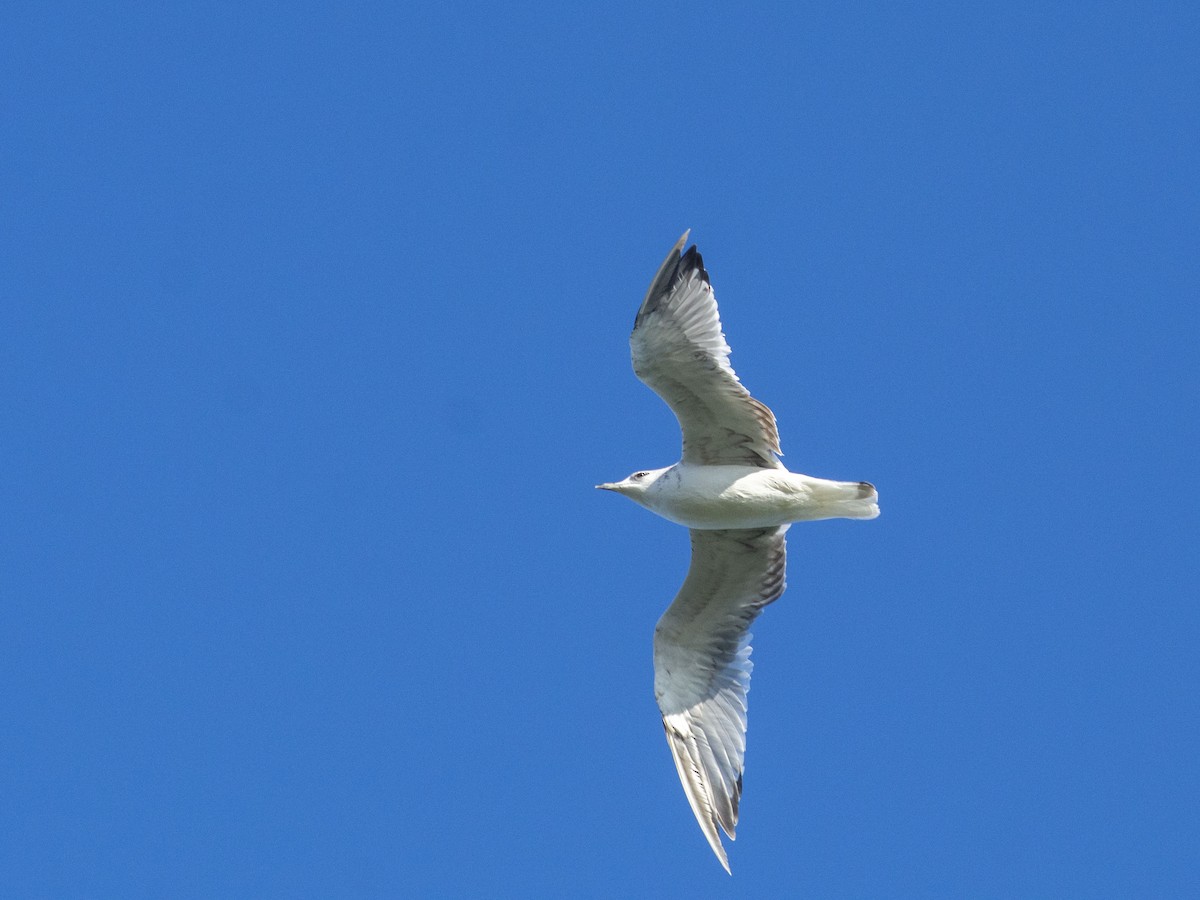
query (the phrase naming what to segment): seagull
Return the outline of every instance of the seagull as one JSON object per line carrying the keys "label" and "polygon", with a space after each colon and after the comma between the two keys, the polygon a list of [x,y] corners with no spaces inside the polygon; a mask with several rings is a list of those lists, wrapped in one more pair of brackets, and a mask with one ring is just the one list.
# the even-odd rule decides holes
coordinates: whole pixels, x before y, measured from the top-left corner
{"label": "seagull", "polygon": [[657,272],[637,314],[630,340],[634,373],[667,403],[682,427],[682,460],[668,467],[634,472],[624,480],[595,486],[625,496],[666,519],[690,529],[691,563],[682,587],[657,624],[654,636],[654,688],[669,746],[690,807],[719,862],[732,873],[717,827],[734,840],[742,783],[751,660],[750,625],[766,605],[779,598],[785,589],[785,534],[792,522],[833,518],[872,519],[879,515],[876,490],[870,483],[832,481],[790,472],[783,465],[775,417],[769,408],[751,396],[733,371],[709,277],[695,244],[683,253],[690,231],[679,239]]}

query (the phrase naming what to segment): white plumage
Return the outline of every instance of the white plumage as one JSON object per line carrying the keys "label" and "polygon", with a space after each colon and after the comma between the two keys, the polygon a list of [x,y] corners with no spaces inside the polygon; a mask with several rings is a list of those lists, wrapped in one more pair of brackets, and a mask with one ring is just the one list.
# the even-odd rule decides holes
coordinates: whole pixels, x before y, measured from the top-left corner
{"label": "white plumage", "polygon": [[774,414],[749,394],[732,369],[709,278],[694,244],[685,254],[686,232],[661,265],[639,310],[630,342],[635,374],[665,400],[679,421],[683,436],[682,460],[671,467],[637,472],[622,481],[596,487],[621,493],[665,518],[691,529],[692,559],[684,584],[656,627],[654,639],[655,693],[669,744],[687,799],[710,845],[727,872],[730,866],[717,828],[735,838],[745,753],[746,705],[751,669],[749,627],[762,608],[782,595],[785,585],[785,534],[791,522],[835,517],[869,519],[879,515],[876,490],[865,482],[836,482],[788,472],[777,458],[781,452]]}

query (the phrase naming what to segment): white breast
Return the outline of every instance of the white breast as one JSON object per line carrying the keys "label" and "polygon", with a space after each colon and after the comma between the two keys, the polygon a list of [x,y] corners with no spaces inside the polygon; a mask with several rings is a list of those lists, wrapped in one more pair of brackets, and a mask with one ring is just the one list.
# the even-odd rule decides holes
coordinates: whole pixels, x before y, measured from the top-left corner
{"label": "white breast", "polygon": [[874,489],[864,483],[831,481],[789,472],[784,469],[769,469],[747,466],[700,466],[680,463],[665,472],[645,494],[644,503],[650,509],[670,521],[695,529],[744,529],[774,527],[798,521],[832,518],[872,518],[879,514]]}

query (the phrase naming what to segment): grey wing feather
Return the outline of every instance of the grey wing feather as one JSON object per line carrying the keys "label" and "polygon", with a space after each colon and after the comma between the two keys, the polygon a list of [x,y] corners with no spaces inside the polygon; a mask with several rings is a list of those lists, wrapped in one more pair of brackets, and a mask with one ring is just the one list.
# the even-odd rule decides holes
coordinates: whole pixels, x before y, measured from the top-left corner
{"label": "grey wing feather", "polygon": [[728,859],[719,837],[718,826],[733,840],[738,816],[745,748],[747,695],[752,667],[749,626],[764,606],[778,598],[785,588],[785,535],[787,526],[765,530],[691,530],[692,562],[682,588],[657,625],[654,640],[655,693],[677,770],[694,814],[717,857],[728,872]]}
{"label": "grey wing feather", "polygon": [[729,362],[730,349],[722,332],[717,305],[701,256],[694,245],[682,254],[688,234],[684,234],[661,265],[639,310],[631,338],[633,366],[638,377],[665,400],[675,414],[683,432],[683,462],[710,465],[752,465],[767,468],[782,467],[775,455],[781,453],[775,418],[769,408],[753,398],[739,380]]}

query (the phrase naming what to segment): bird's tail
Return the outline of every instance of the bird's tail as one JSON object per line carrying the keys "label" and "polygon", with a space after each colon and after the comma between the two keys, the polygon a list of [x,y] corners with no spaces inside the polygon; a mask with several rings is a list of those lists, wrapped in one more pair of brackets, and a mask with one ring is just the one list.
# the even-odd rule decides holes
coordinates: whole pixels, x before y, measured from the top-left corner
{"label": "bird's tail", "polygon": [[874,486],[867,482],[840,482],[812,478],[808,482],[813,502],[812,511],[817,514],[811,518],[835,518],[872,519],[879,516],[878,495]]}

